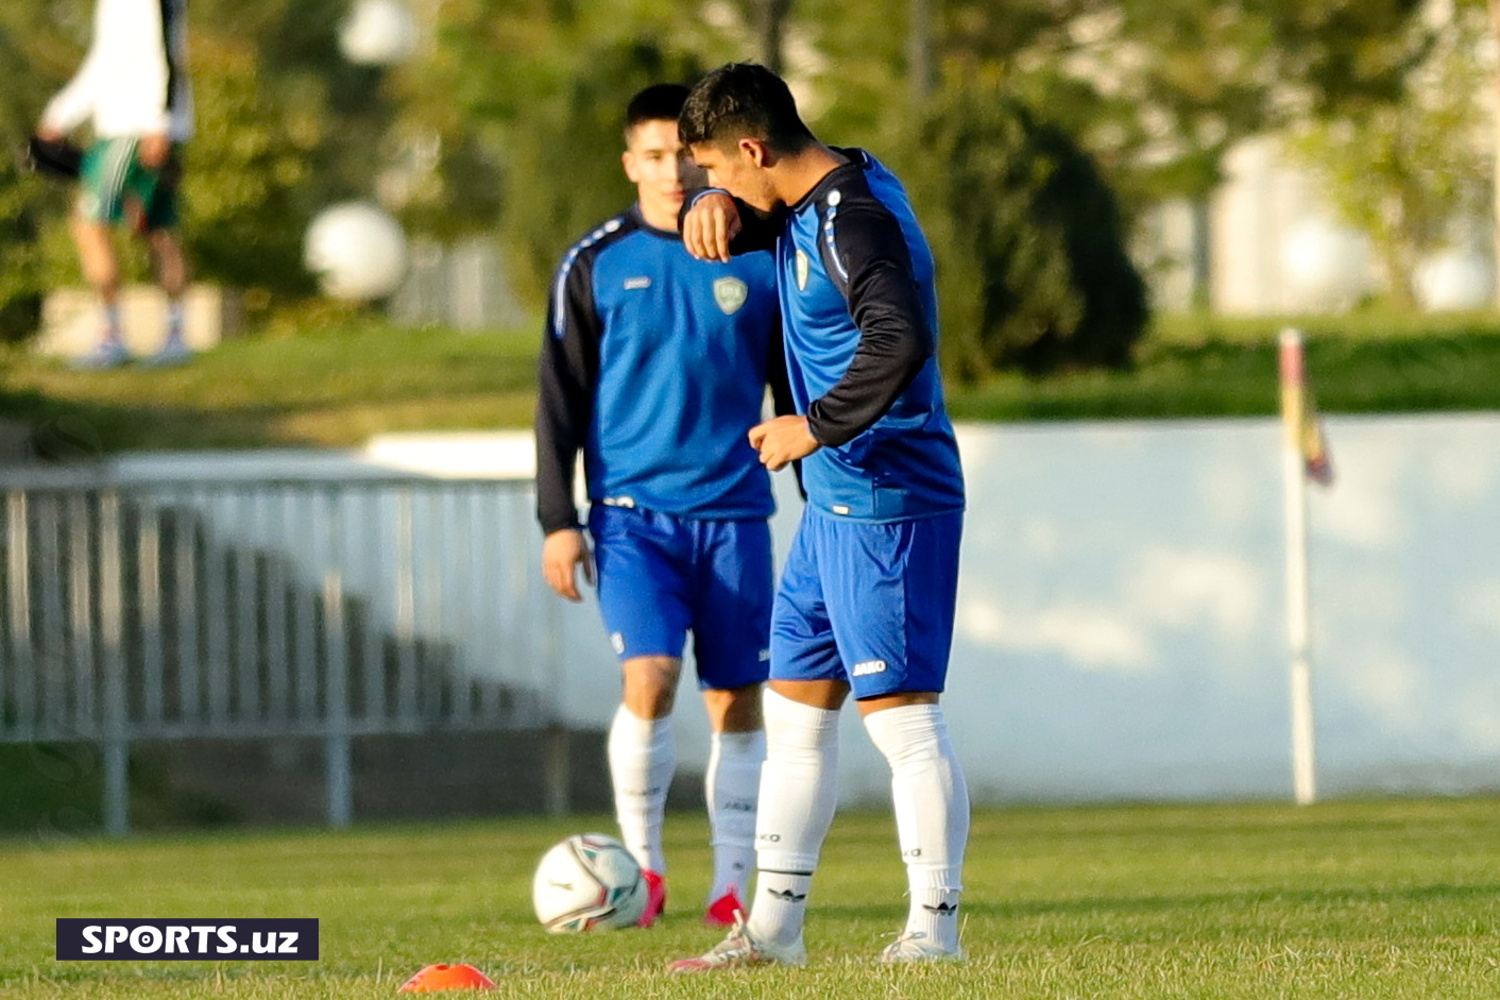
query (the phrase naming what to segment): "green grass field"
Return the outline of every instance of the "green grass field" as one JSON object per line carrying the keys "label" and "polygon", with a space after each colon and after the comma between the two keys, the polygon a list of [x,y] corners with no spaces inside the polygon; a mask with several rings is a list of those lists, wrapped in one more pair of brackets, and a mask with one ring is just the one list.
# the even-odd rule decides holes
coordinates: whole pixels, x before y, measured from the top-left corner
{"label": "green grass field", "polygon": [[[83,374],[10,348],[0,350],[0,415],[32,424],[47,453],[70,459],[127,450],[359,445],[381,432],[527,427],[532,420],[537,329],[476,334],[395,328],[373,320],[324,317],[291,334],[285,328],[226,344],[182,368],[159,371],[137,368]],[[951,412],[962,420],[1203,417],[1269,415],[1277,410],[1277,321],[1178,316],[1162,318],[1138,347],[1135,369],[1118,373],[1074,373],[1038,380],[1007,374],[973,387],[948,386]],[[1500,318],[1493,314],[1433,317],[1362,314],[1298,322],[1308,334],[1308,367],[1322,410],[1349,413],[1500,409]]]}
{"label": "green grass field", "polygon": [[[904,915],[903,880],[888,816],[845,813],[836,822],[810,904],[808,968],[748,970],[715,977],[674,977],[661,971],[667,960],[707,948],[718,936],[696,924],[696,905],[706,889],[705,826],[696,813],[673,814],[667,826],[673,893],[665,923],[651,930],[554,937],[535,926],[529,911],[529,874],[542,849],[566,833],[609,826],[602,817],[359,829],[351,833],[267,832],[107,842],[0,841],[0,998],[144,998],[356,998],[388,996],[422,964],[473,962],[500,983],[502,997],[601,1000],[852,997],[864,1000],[1219,998],[1322,1000],[1491,1000],[1500,994],[1500,804],[1492,800],[1334,802],[1305,808],[1271,804],[983,810],[975,819],[967,878],[965,941],[972,959],[964,966],[884,968],[871,961]],[[54,918],[59,917],[319,917],[322,959],[315,963],[58,963],[53,960]]]}

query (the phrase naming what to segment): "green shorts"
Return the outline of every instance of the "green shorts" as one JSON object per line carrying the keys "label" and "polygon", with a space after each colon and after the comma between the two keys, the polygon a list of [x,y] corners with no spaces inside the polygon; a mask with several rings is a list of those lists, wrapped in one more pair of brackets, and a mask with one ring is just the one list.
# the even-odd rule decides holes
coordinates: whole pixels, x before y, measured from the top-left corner
{"label": "green shorts", "polygon": [[154,171],[141,165],[137,156],[138,140],[133,138],[114,138],[95,142],[86,152],[80,169],[80,190],[77,202],[78,213],[89,221],[113,225],[124,219],[127,205],[137,205],[141,210],[140,220],[144,231],[171,228],[178,222],[177,191],[181,174],[179,151],[175,145],[166,164]]}

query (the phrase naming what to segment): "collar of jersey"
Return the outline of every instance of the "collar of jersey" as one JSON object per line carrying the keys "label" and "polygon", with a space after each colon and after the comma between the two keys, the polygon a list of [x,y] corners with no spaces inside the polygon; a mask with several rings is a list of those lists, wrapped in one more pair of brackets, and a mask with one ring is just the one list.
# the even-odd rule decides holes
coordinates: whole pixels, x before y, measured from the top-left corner
{"label": "collar of jersey", "polygon": [[849,161],[834,168],[828,173],[809,191],[790,208],[791,212],[798,213],[824,196],[830,188],[862,175],[870,164],[871,158],[865,150],[858,148],[830,147],[832,151],[846,157]]}
{"label": "collar of jersey", "polygon": [[660,229],[649,224],[641,213],[639,203],[634,203],[627,212],[640,231],[653,236],[675,242],[681,242],[681,234],[675,231]]}

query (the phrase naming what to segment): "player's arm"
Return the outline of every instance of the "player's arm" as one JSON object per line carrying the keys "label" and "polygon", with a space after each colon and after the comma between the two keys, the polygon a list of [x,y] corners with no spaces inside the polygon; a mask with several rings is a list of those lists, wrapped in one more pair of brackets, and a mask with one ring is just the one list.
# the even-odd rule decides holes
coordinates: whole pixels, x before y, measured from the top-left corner
{"label": "player's arm", "polygon": [[779,215],[763,215],[719,188],[706,188],[689,192],[679,215],[679,227],[686,250],[696,258],[726,262],[734,255],[756,251],[773,249],[782,227]]}
{"label": "player's arm", "polygon": [[575,601],[582,600],[575,579],[580,566],[587,581],[592,583],[592,561],[574,503],[574,473],[577,456],[585,444],[593,411],[594,389],[597,381],[602,327],[593,304],[591,270],[585,257],[561,268],[555,280],[538,365],[538,394],[535,419],[536,454],[537,518],[545,536],[542,558],[543,573],[549,585],[561,595]]}
{"label": "player's arm", "polygon": [[96,9],[93,37],[87,53],[71,79],[46,105],[37,128],[37,136],[44,141],[55,142],[84,123],[92,113],[97,99],[98,81],[98,68],[102,62],[99,53],[106,40],[102,38],[100,12]]}
{"label": "player's arm", "polygon": [[138,54],[139,62],[132,73],[129,83],[135,89],[141,124],[141,139],[138,155],[142,164],[150,169],[158,169],[166,163],[171,149],[170,135],[175,102],[177,98],[173,77],[183,69],[175,64],[169,37],[170,26],[167,22],[168,5],[155,0],[133,0],[141,8],[133,20],[141,34],[131,41],[132,50]]}
{"label": "player's arm", "polygon": [[829,276],[841,287],[860,337],[852,361],[840,380],[823,396],[808,405],[808,431],[822,446],[841,446],[875,424],[909,386],[935,352],[935,336],[926,319],[909,252],[897,219],[876,202],[842,205],[835,221],[834,241],[827,249]]}

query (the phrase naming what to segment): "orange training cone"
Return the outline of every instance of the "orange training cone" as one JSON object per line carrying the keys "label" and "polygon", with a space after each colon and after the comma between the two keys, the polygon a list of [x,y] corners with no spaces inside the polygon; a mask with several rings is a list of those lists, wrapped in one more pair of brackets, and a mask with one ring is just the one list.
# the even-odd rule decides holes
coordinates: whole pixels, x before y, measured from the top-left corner
{"label": "orange training cone", "polygon": [[397,992],[431,992],[464,989],[494,989],[497,985],[474,966],[465,964],[434,964],[424,967],[399,988]]}

